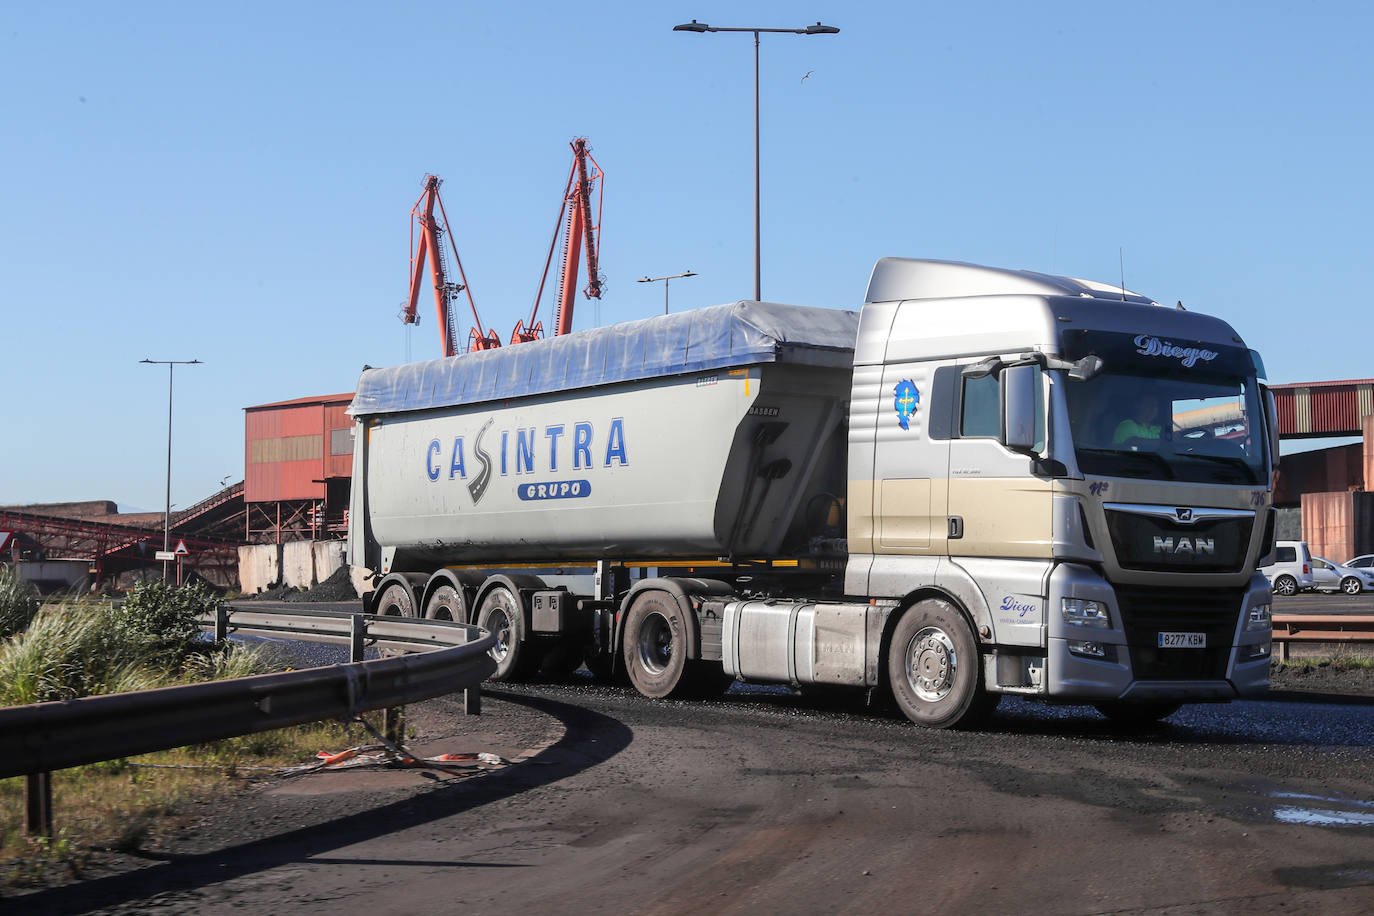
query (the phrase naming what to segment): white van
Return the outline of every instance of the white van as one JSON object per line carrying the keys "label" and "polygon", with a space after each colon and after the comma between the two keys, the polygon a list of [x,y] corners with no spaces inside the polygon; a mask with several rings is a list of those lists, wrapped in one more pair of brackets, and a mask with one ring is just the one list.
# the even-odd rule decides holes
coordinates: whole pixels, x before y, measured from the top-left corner
{"label": "white van", "polygon": [[1315,583],[1312,571],[1311,555],[1307,543],[1300,541],[1278,541],[1275,546],[1275,562],[1271,565],[1263,567],[1259,570],[1269,581],[1274,594],[1286,596],[1294,595],[1299,591],[1312,589]]}

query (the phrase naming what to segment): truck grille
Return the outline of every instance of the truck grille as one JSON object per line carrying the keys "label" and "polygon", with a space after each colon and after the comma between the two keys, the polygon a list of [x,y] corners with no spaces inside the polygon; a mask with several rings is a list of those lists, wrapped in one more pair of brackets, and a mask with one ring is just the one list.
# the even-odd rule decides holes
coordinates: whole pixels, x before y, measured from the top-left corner
{"label": "truck grille", "polygon": [[1253,517],[1206,520],[1189,525],[1179,525],[1162,518],[1107,509],[1105,515],[1118,563],[1125,569],[1176,572],[1239,572],[1244,564],[1254,521]]}
{"label": "truck grille", "polygon": [[[1154,680],[1224,679],[1245,591],[1238,589],[1188,589],[1118,586],[1116,594],[1126,634],[1133,672],[1136,678]],[[1159,649],[1157,635],[1162,632],[1205,632],[1207,647],[1202,649]]]}

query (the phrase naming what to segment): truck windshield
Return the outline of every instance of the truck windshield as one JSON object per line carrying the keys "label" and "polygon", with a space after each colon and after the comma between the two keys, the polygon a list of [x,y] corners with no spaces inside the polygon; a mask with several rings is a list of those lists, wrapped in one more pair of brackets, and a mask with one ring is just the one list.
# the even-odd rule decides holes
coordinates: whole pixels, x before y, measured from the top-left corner
{"label": "truck windshield", "polygon": [[1253,378],[1177,377],[1116,373],[1108,370],[1085,382],[1069,381],[1065,386],[1074,444],[1079,467],[1085,474],[1224,484],[1259,485],[1265,483],[1265,438],[1258,388]]}

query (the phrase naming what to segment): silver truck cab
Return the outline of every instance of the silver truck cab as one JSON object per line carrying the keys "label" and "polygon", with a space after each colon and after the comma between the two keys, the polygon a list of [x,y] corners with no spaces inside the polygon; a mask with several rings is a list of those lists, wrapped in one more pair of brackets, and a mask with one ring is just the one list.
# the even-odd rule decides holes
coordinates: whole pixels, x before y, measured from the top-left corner
{"label": "silver truck cab", "polygon": [[1275,453],[1272,401],[1261,384],[1259,359],[1225,321],[1165,306],[1119,288],[1087,281],[952,262],[887,258],[874,268],[859,325],[850,419],[846,593],[905,602],[942,595],[962,607],[982,644],[984,690],[1095,702],[1106,712],[1164,708],[1183,700],[1222,700],[1262,690],[1268,683],[1270,587],[1256,569],[1273,547],[1272,470]]}

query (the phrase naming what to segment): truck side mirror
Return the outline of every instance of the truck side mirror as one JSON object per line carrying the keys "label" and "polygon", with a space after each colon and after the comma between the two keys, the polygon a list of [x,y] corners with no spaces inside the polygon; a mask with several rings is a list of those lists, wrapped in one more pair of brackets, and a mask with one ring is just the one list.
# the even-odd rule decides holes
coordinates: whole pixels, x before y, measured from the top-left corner
{"label": "truck side mirror", "polygon": [[962,377],[966,379],[976,379],[999,373],[1005,365],[1004,361],[998,356],[990,356],[976,363],[964,366],[961,372]]}
{"label": "truck side mirror", "polygon": [[1278,467],[1280,454],[1279,447],[1279,431],[1275,396],[1268,386],[1261,385],[1270,452],[1271,464],[1274,468]]}
{"label": "truck side mirror", "polygon": [[1002,443],[1015,452],[1032,453],[1036,444],[1036,406],[1041,394],[1038,383],[1040,376],[1038,366],[1032,365],[1008,367],[1002,372],[1003,402]]}
{"label": "truck side mirror", "polygon": [[1100,374],[1104,367],[1104,361],[1095,354],[1091,354],[1076,361],[1068,371],[1069,378],[1076,381],[1088,381]]}

